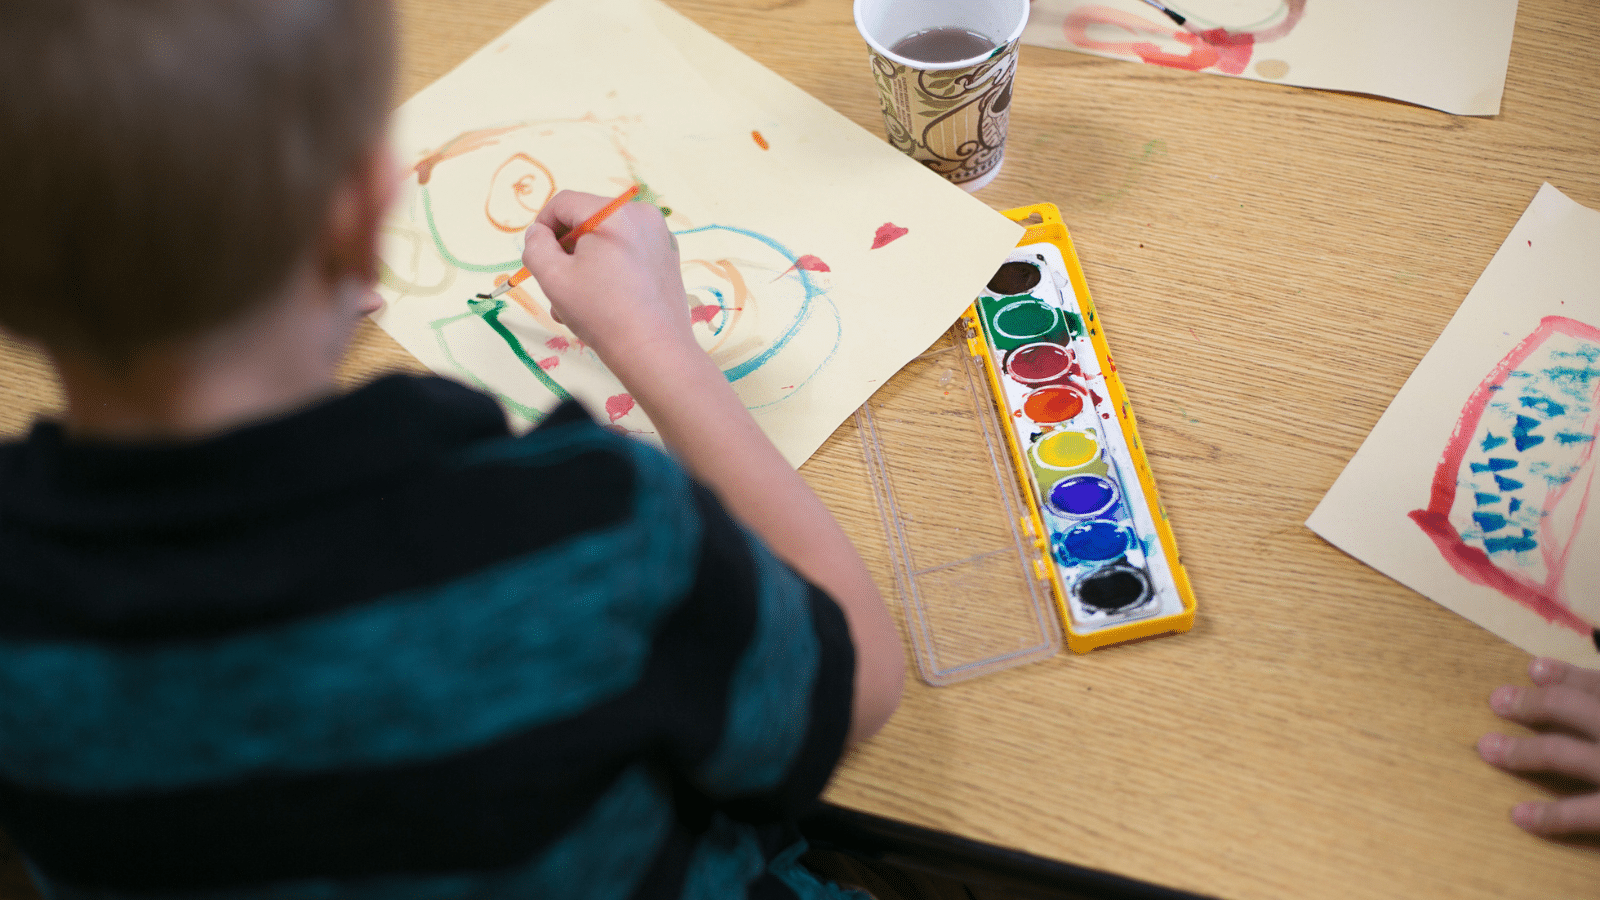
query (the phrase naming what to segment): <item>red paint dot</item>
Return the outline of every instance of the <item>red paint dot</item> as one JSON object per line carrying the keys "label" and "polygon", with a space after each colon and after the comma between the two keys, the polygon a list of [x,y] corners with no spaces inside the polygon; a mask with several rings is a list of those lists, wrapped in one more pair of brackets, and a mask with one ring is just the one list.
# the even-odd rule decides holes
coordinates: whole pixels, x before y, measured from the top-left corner
{"label": "red paint dot", "polygon": [[756,144],[763,150],[770,150],[770,145],[761,133],[757,130],[752,130],[751,135]]}
{"label": "red paint dot", "polygon": [[1047,343],[1034,343],[1014,350],[1006,360],[1004,366],[1008,374],[1017,381],[1027,385],[1045,384],[1068,375],[1076,362],[1070,350],[1059,345]]}
{"label": "red paint dot", "polygon": [[712,321],[723,311],[723,307],[713,304],[706,304],[691,309],[691,324],[708,324]]}
{"label": "red paint dot", "polygon": [[560,363],[560,358],[553,356],[539,360],[538,364],[540,368],[547,371],[556,368]]}
{"label": "red paint dot", "polygon": [[884,224],[877,229],[871,249],[879,249],[895,241],[909,233],[909,229],[901,227],[891,222]]}
{"label": "red paint dot", "polygon": [[634,398],[629,394],[624,393],[610,397],[606,402],[606,411],[612,423],[626,416],[633,411],[636,405]]}
{"label": "red paint dot", "polygon": [[556,336],[546,341],[545,344],[548,348],[557,352],[564,352],[570,348],[570,343],[564,337]]}
{"label": "red paint dot", "polygon": [[819,272],[832,272],[826,263],[819,258],[813,255],[805,255],[796,260],[795,267],[806,271]]}

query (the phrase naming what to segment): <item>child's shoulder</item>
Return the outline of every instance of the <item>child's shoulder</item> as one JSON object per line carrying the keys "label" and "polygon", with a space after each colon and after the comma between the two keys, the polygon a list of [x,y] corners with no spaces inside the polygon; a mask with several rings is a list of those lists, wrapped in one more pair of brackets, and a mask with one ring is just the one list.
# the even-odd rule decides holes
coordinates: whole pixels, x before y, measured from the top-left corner
{"label": "child's shoulder", "polygon": [[[663,453],[608,430],[575,405],[560,407],[535,429],[516,436],[494,398],[440,377],[393,375],[315,406],[199,441],[157,445],[74,441],[59,427],[47,423],[0,451],[0,586],[53,584],[54,614],[87,623],[87,627],[161,629],[203,619],[211,627],[253,627],[325,614],[380,598],[442,591],[438,602],[449,606],[450,591],[504,578],[606,591],[625,604],[651,600],[666,609],[691,580],[703,515],[688,476]],[[643,563],[658,591],[638,592],[622,576]],[[119,596],[138,598],[103,618],[99,599],[112,587]],[[221,571],[239,577],[240,590],[224,590],[200,573]],[[129,562],[113,570],[82,548],[93,546]],[[594,566],[597,554],[612,564]]]}
{"label": "child's shoulder", "polygon": [[[688,473],[665,451],[600,423],[579,401],[567,400],[548,412],[535,426],[520,434],[507,430],[484,434],[480,439],[465,441],[439,457],[443,474],[469,478],[490,494],[501,497],[537,495],[541,515],[579,528],[620,517],[663,518],[674,508],[693,507],[696,490]],[[478,402],[488,398],[462,386],[437,379],[418,388],[446,402]],[[469,413],[485,424],[482,410]],[[499,421],[502,415],[497,406],[494,416]]]}

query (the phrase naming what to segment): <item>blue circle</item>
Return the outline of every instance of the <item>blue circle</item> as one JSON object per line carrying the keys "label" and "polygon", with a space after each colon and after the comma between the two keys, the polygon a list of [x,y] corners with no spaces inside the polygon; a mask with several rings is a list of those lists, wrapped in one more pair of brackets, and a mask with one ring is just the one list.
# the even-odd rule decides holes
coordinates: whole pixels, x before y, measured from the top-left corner
{"label": "blue circle", "polygon": [[1116,487],[1110,480],[1097,475],[1088,474],[1069,477],[1057,483],[1049,490],[1048,503],[1051,510],[1059,515],[1069,518],[1113,518],[1118,508]]}
{"label": "blue circle", "polygon": [[1057,557],[1065,564],[1072,565],[1087,562],[1104,562],[1114,560],[1124,556],[1129,548],[1132,537],[1131,531],[1125,526],[1112,521],[1100,519],[1092,519],[1078,523],[1063,533],[1054,535],[1052,542]]}

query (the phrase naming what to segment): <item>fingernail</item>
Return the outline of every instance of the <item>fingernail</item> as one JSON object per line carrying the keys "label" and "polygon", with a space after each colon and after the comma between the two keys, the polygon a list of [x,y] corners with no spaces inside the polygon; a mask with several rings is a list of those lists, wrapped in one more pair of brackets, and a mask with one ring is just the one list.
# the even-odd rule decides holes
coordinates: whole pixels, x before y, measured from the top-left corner
{"label": "fingernail", "polygon": [[1540,805],[1536,803],[1522,803],[1512,809],[1512,820],[1521,827],[1531,830],[1537,826],[1540,820]]}
{"label": "fingernail", "polygon": [[1509,686],[1503,686],[1492,693],[1490,699],[1491,708],[1498,713],[1509,713],[1514,709],[1519,693],[1517,688]]}
{"label": "fingernail", "polygon": [[1500,760],[1509,740],[1504,735],[1496,734],[1489,734],[1482,737],[1478,743],[1478,747],[1481,754],[1495,760]]}
{"label": "fingernail", "polygon": [[1558,673],[1558,665],[1556,661],[1548,658],[1537,658],[1530,665],[1530,674],[1536,681],[1555,677]]}

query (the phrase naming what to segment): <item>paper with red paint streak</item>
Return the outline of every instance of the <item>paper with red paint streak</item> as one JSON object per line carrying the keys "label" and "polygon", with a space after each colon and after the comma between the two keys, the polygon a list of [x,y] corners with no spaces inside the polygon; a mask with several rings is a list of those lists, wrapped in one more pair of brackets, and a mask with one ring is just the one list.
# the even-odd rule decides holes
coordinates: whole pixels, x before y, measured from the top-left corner
{"label": "paper with red paint streak", "polygon": [[1446,328],[1307,522],[1308,527],[1351,555],[1529,652],[1592,666],[1600,663],[1592,632],[1600,622],[1600,275],[1600,216],[1545,183]]}
{"label": "paper with red paint streak", "polygon": [[1141,0],[1034,0],[1023,42],[1150,64],[1306,87],[1380,95],[1460,115],[1497,115],[1505,84],[1517,8],[1517,0],[1191,0],[1165,3],[1187,17],[1185,28]]}
{"label": "paper with red paint streak", "polygon": [[[391,141],[409,168],[383,238],[385,308],[373,318],[429,368],[486,390],[498,398],[514,424],[526,428],[570,395],[600,420],[647,441],[657,438],[644,410],[616,399],[627,389],[555,318],[533,278],[494,301],[471,301],[520,266],[523,230],[550,195],[568,187],[610,197],[638,182],[642,199],[660,206],[679,244],[692,331],[788,461],[799,466],[873,392],[949,327],[978,294],[1025,230],[656,0],[552,0],[400,108]],[[890,249],[874,251],[868,245],[887,220],[908,231]],[[606,47],[607,65],[592,66],[593,47]]]}
{"label": "paper with red paint streak", "polygon": [[624,393],[608,398],[605,405],[606,412],[613,423],[627,416],[636,407],[636,402],[630,394]]}
{"label": "paper with red paint streak", "polygon": [[907,235],[909,230],[891,222],[881,225],[875,233],[871,249],[880,249]]}

